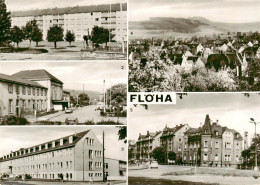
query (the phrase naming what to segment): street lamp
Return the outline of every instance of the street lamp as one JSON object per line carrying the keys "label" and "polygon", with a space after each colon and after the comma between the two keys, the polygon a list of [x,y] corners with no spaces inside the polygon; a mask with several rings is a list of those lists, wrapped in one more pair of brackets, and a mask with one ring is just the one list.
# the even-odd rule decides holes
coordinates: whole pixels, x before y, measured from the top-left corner
{"label": "street lamp", "polygon": [[83,142],[83,183],[85,179],[84,176],[84,147],[86,139],[87,139],[89,138],[85,138]]}
{"label": "street lamp", "polygon": [[[257,143],[255,143],[255,165],[254,170],[256,171],[260,170],[258,169],[257,160]],[[250,123],[251,123],[255,124],[255,140],[256,138],[256,124],[258,123],[260,122],[257,122],[253,119],[255,118],[250,118]]]}

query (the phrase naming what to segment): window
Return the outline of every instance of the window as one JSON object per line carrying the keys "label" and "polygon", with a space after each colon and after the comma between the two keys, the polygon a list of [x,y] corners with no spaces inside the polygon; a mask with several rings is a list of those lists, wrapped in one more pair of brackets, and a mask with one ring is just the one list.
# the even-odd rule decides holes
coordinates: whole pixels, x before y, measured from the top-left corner
{"label": "window", "polygon": [[91,150],[89,150],[89,158],[92,159],[93,159],[93,151]]}
{"label": "window", "polygon": [[32,94],[35,95],[35,88],[32,89]]}
{"label": "window", "polygon": [[16,93],[19,94],[20,94],[20,88],[17,84],[16,86]]}
{"label": "window", "polygon": [[31,87],[28,87],[27,92],[28,90],[28,95],[31,95]]}
{"label": "window", "polygon": [[14,85],[10,84],[8,86],[8,91],[9,93],[13,93],[13,86]]}
{"label": "window", "polygon": [[41,89],[41,96],[43,96],[43,89]]}
{"label": "window", "polygon": [[208,154],[204,154],[203,159],[203,160],[207,161],[205,160],[208,160]]}
{"label": "window", "polygon": [[236,145],[236,149],[239,150],[240,149],[239,144],[238,142]]}
{"label": "window", "polygon": [[105,169],[108,169],[108,163],[105,163]]}
{"label": "window", "polygon": [[26,93],[26,88],[24,87],[22,87],[22,94],[25,95]]}
{"label": "window", "polygon": [[218,154],[216,154],[214,158],[215,161],[218,161]]}
{"label": "window", "polygon": [[207,148],[208,148],[208,141],[204,141],[204,147]]}
{"label": "window", "polygon": [[[93,162],[91,160],[89,163],[89,170],[93,170]],[[93,175],[93,174],[92,173],[92,175]]]}
{"label": "window", "polygon": [[9,113],[13,113],[13,100],[9,100],[9,102],[8,109]]}
{"label": "window", "polygon": [[39,96],[39,89],[37,87],[37,96]]}
{"label": "window", "polygon": [[230,142],[226,142],[225,145],[226,150],[227,149],[231,149],[231,143]]}
{"label": "window", "polygon": [[219,147],[219,142],[217,142],[219,141],[215,142],[215,148],[218,149]]}

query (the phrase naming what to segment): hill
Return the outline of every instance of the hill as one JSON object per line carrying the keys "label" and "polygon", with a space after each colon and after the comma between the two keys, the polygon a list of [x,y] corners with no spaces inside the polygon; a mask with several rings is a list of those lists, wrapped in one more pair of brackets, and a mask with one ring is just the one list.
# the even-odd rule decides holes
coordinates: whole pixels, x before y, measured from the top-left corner
{"label": "hill", "polygon": [[[91,91],[85,90],[84,93],[88,95],[91,100],[95,99],[99,100],[99,96],[100,92],[95,91]],[[83,90],[78,90],[64,89],[65,91],[70,92],[71,96],[76,96],[76,94],[80,94],[83,93]]]}
{"label": "hill", "polygon": [[214,33],[233,32],[247,32],[251,31],[253,32],[257,31],[260,32],[260,22],[246,23],[232,23],[214,22],[202,17],[179,18],[169,17],[155,17],[148,20],[142,21],[129,22],[129,29],[131,34],[130,37],[133,37],[133,34],[136,37],[146,37],[147,35],[152,36],[165,37],[174,35],[182,37],[183,36],[187,37],[187,35],[190,36],[197,35],[195,36],[210,35]]}

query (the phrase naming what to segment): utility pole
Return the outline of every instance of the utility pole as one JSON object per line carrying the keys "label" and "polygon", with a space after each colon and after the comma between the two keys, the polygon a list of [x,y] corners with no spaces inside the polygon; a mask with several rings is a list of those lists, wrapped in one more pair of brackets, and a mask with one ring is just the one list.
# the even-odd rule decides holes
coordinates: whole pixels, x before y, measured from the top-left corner
{"label": "utility pole", "polygon": [[107,181],[106,180],[105,175],[105,147],[104,144],[105,146],[104,139],[104,130],[103,132],[103,182]]}
{"label": "utility pole", "polygon": [[[257,157],[257,144],[255,140],[255,165],[254,170],[254,171],[258,171],[259,169],[258,170]],[[256,130],[256,126],[257,122],[253,119],[255,118],[250,118],[250,122],[255,124],[255,139],[257,138]]]}
{"label": "utility pole", "polygon": [[104,99],[103,97],[104,104],[103,109],[105,114],[106,106],[106,93],[105,80],[103,82],[103,95]]}

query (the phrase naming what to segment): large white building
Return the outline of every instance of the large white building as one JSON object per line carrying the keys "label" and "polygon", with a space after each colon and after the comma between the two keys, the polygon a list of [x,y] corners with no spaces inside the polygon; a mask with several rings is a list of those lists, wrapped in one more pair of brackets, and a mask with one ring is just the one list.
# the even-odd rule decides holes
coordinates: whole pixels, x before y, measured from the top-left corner
{"label": "large white building", "polygon": [[23,116],[32,114],[35,110],[40,111],[49,111],[53,109],[57,110],[61,110],[69,106],[69,100],[64,99],[63,92],[63,82],[51,74],[47,71],[43,69],[37,70],[27,70],[18,72],[10,76],[4,74],[0,74],[0,116],[3,116],[12,114],[18,116]]}
{"label": "large white building", "polygon": [[43,39],[45,40],[47,36],[47,32],[50,27],[57,25],[63,27],[65,36],[66,31],[69,30],[76,34],[76,41],[83,41],[83,36],[90,34],[94,26],[98,26],[106,28],[112,30],[112,34],[116,36],[112,39],[118,42],[127,41],[127,4],[117,3],[119,4],[114,4],[83,6],[72,7],[62,8],[44,9],[40,10],[25,11],[11,12],[12,26],[18,26],[20,27],[25,26],[28,21],[35,19],[40,28],[43,32]]}
{"label": "large white building", "polygon": [[[0,158],[0,176],[7,175],[11,178],[19,176],[25,176],[26,173],[35,179],[59,179],[61,174],[63,174],[63,179],[70,181],[89,181],[91,177],[96,181],[103,179],[103,147],[91,129],[79,133],[43,143],[27,148],[21,148],[20,150],[11,152],[11,153]],[[125,166],[122,166],[122,161],[109,159],[105,159],[105,175],[110,176],[124,176],[122,170],[125,171]]]}

